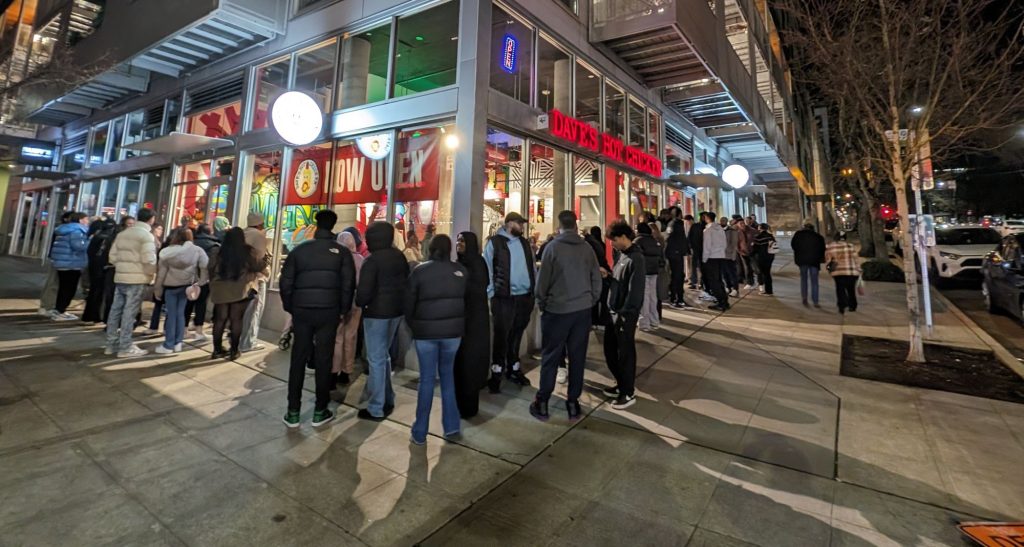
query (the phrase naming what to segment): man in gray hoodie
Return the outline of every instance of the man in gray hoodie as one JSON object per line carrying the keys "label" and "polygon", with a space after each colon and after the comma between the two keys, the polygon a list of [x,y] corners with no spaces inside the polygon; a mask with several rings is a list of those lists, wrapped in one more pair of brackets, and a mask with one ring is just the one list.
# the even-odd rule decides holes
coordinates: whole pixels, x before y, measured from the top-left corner
{"label": "man in gray hoodie", "polygon": [[539,391],[529,409],[534,418],[545,421],[549,418],[548,401],[554,389],[558,367],[568,354],[569,381],[566,407],[571,421],[581,418],[579,399],[582,389],[592,307],[599,301],[602,290],[602,278],[593,249],[578,233],[576,213],[566,210],[558,214],[560,233],[546,245],[535,289],[536,301],[541,312],[542,356]]}

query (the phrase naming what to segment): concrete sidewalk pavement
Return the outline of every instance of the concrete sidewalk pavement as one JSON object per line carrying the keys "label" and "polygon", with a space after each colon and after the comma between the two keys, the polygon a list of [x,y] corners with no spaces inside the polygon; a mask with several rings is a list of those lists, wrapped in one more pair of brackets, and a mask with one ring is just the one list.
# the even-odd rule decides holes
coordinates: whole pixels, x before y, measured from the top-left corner
{"label": "concrete sidewalk pavement", "polygon": [[[586,376],[585,419],[573,426],[565,419],[563,399],[554,400],[550,422],[536,422],[526,410],[536,390],[506,385],[502,395],[481,394],[481,414],[464,425],[464,437],[454,444],[431,435],[425,448],[408,444],[415,399],[416,373],[402,372],[396,377],[397,407],[390,420],[377,424],[355,418],[362,378],[340,394],[339,418],[327,428],[289,431],[282,426],[288,355],[276,350],[243,355],[239,362],[209,361],[208,347],[174,355],[117,361],[103,356],[97,328],[47,322],[33,315],[35,304],[23,297],[26,275],[0,278],[0,470],[0,544],[48,544],[74,537],[79,544],[296,545],[334,544],[541,545],[553,544],[726,545],[960,545],[955,520],[1024,517],[1024,488],[1018,462],[1024,461],[1024,406],[838,376],[841,333],[898,336],[901,308],[873,286],[857,314],[847,315],[800,306],[795,269],[779,257],[775,298],[747,294],[727,314],[668,310],[658,335],[639,334],[638,404],[624,412],[609,409],[598,387],[612,381],[603,363],[599,335],[592,338]],[[0,258],[3,271],[32,271],[16,259]],[[968,339],[952,321],[939,332]],[[537,384],[537,362],[528,362],[529,376]],[[440,431],[438,402],[431,430]],[[822,276],[824,295],[832,283]]]}

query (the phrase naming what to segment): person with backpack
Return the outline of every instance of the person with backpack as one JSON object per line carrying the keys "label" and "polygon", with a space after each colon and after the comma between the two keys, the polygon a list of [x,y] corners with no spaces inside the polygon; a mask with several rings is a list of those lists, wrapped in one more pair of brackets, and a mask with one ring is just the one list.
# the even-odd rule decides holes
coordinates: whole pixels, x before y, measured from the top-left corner
{"label": "person with backpack", "polygon": [[761,223],[752,247],[759,274],[759,293],[763,295],[773,296],[773,291],[771,269],[775,256],[778,250],[776,239],[772,234],[770,226],[766,223]]}
{"label": "person with backpack", "polygon": [[50,253],[53,268],[57,271],[58,287],[54,310],[55,314],[51,316],[54,321],[66,321],[79,320],[78,316],[66,312],[77,291],[82,272],[88,265],[88,256],[87,251],[89,246],[88,231],[87,225],[89,221],[88,217],[83,213],[74,213],[69,216],[68,222],[57,227],[55,231],[55,237]]}
{"label": "person with backpack", "polygon": [[644,301],[639,320],[638,326],[641,331],[647,332],[660,328],[660,321],[658,311],[658,275],[664,263],[663,247],[654,236],[651,225],[644,217],[636,226],[636,236],[632,243],[640,250],[644,257],[644,276],[645,280]]}
{"label": "person with backpack", "polygon": [[103,321],[105,312],[106,288],[105,280],[108,261],[108,254],[104,252],[104,248],[108,246],[108,240],[115,236],[117,225],[112,219],[107,218],[94,223],[95,229],[91,237],[87,251],[88,261],[87,273],[89,278],[89,288],[82,316],[83,322],[99,323]]}
{"label": "person with backpack", "polygon": [[186,227],[175,230],[169,242],[159,251],[158,271],[154,288],[154,298],[163,302],[166,315],[164,324],[165,332],[165,341],[154,350],[157,354],[167,354],[181,352],[186,328],[185,307],[188,300],[187,291],[194,291],[197,297],[201,287],[208,283],[208,257],[204,251],[193,243],[193,232]]}

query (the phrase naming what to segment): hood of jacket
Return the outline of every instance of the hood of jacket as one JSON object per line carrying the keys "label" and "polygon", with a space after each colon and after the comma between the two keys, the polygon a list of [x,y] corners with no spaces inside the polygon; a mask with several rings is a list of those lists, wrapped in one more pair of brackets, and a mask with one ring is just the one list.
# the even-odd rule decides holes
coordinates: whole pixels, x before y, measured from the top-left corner
{"label": "hood of jacket", "polygon": [[465,252],[460,253],[460,257],[463,256],[469,257],[481,255],[481,250],[479,240],[476,234],[470,231],[466,231],[459,234],[463,239],[465,247]]}
{"label": "hood of jacket", "polygon": [[356,242],[354,236],[349,231],[344,231],[339,233],[337,237],[337,242],[344,247],[348,249],[351,253],[355,254],[357,251],[357,247]]}
{"label": "hood of jacket", "polygon": [[180,245],[171,245],[162,248],[159,253],[159,261],[163,262],[167,267],[174,269],[184,269],[194,267],[197,261],[197,251],[203,251],[190,241],[186,241]]}
{"label": "hood of jacket", "polygon": [[560,233],[554,237],[553,241],[555,241],[572,245],[582,245],[587,244],[586,240],[574,230]]}
{"label": "hood of jacket", "polygon": [[55,235],[66,235],[75,232],[79,232],[83,234],[88,234],[88,228],[85,226],[77,222],[69,222],[58,226],[55,231]]}
{"label": "hood of jacket", "polygon": [[366,240],[368,251],[373,252],[382,250],[393,247],[395,230],[391,224],[379,221],[371,224],[366,231]]}

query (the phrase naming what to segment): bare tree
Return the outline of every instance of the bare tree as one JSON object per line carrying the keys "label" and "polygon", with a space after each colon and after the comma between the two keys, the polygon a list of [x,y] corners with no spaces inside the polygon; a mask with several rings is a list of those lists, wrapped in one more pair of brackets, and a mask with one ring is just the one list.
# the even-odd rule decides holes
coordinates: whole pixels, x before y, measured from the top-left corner
{"label": "bare tree", "polygon": [[60,46],[54,49],[50,59],[18,81],[11,81],[0,89],[0,111],[14,113],[11,121],[17,121],[32,109],[25,104],[25,98],[39,90],[48,89],[67,90],[94,78],[111,69],[114,63],[105,55],[85,65],[73,57],[72,48]]}
{"label": "bare tree", "polygon": [[[862,125],[865,137],[853,146],[852,156],[860,158],[868,170],[894,185],[901,222],[902,248],[913,249],[909,222],[908,183],[927,149],[932,151],[929,159],[937,160],[972,144],[971,137],[981,132],[1010,128],[1020,122],[1020,104],[1024,94],[1024,38],[1020,5],[1008,0],[773,0],[774,7],[789,17],[790,29],[784,33],[784,40],[800,61],[796,67],[805,79],[813,79],[825,98],[848,109],[849,118]],[[907,305],[910,316],[910,342],[909,361],[924,362],[922,323],[913,252],[903,253]]]}

